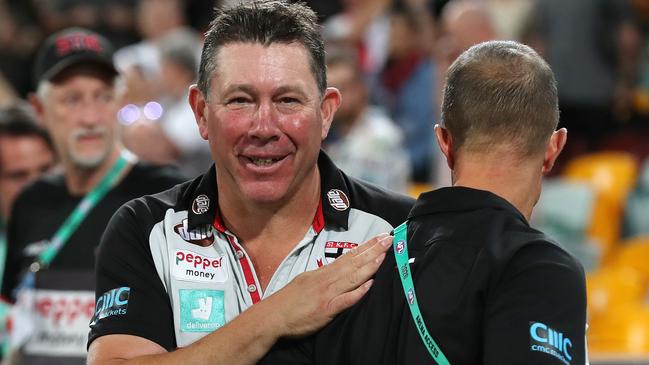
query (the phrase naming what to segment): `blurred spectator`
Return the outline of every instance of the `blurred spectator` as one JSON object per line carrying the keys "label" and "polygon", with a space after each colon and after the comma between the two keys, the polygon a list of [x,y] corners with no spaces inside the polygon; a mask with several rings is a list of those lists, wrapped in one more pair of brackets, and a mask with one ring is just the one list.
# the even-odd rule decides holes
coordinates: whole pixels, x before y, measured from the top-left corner
{"label": "blurred spectator", "polygon": [[[7,250],[6,225],[10,218],[10,214],[13,203],[19,192],[28,184],[49,170],[54,165],[55,157],[52,144],[46,131],[41,128],[36,124],[35,117],[27,108],[21,105],[15,105],[0,109],[0,284],[3,276]],[[5,327],[9,306],[5,301],[0,301],[0,358],[4,355],[4,351],[8,342],[7,332]]]}
{"label": "blurred spectator", "polygon": [[390,26],[388,59],[384,69],[381,74],[382,89],[384,93],[382,97],[392,117],[405,134],[405,144],[409,154],[413,173],[412,177],[414,182],[430,182],[432,178],[433,155],[440,153],[434,148],[433,128],[436,118],[437,109],[434,105],[435,66],[432,60],[426,53],[426,48],[422,43],[421,33],[422,29],[421,18],[416,15],[411,8],[402,3],[396,3],[390,13]]}
{"label": "blurred spectator", "polygon": [[402,145],[404,135],[381,107],[368,105],[368,90],[362,80],[356,53],[350,49],[332,49],[327,51],[327,68],[329,85],[338,88],[343,96],[343,100],[335,115],[328,137],[325,143],[325,149],[336,164],[344,171],[353,176],[399,192],[406,193],[410,179],[410,163],[408,155]]}
{"label": "blurred spectator", "polygon": [[120,49],[115,54],[115,63],[118,70],[123,74],[127,87],[126,102],[142,103],[158,99],[160,88],[159,82],[160,68],[160,58],[155,43],[170,31],[184,26],[186,22],[182,0],[139,0],[136,9],[136,19],[137,29],[144,40]]}
{"label": "blurred spectator", "polygon": [[579,154],[597,149],[605,136],[617,128],[616,120],[623,121],[628,119],[631,112],[634,84],[636,75],[639,34],[633,19],[628,0],[537,0],[534,45],[544,56],[554,71],[558,82],[561,117],[560,126],[569,128],[570,138],[563,155],[558,164]]}
{"label": "blurred spectator", "polygon": [[485,0],[485,6],[491,19],[496,32],[504,39],[520,41],[524,39],[531,25],[533,18],[533,13],[535,6],[536,0]]}
{"label": "blurred spectator", "polygon": [[390,28],[389,8],[392,0],[342,0],[343,12],[331,16],[323,25],[323,32],[326,42],[347,43],[357,48],[362,71],[372,87],[378,74],[383,67],[387,58]]}
{"label": "blurred spectator", "polygon": [[94,261],[97,244],[109,219],[122,204],[132,199],[164,190],[182,181],[175,170],[139,163],[120,143],[115,117],[117,110],[116,79],[117,73],[112,61],[112,45],[98,34],[79,28],[72,28],[54,34],[43,44],[36,60],[35,74],[39,81],[37,91],[31,100],[38,115],[51,136],[64,171],[37,180],[19,194],[15,201],[8,229],[8,249],[1,296],[17,302],[12,310],[11,355],[19,354],[21,364],[86,364],[86,336],[94,305]]}
{"label": "blurred spectator", "polygon": [[[212,164],[212,160],[208,143],[201,138],[192,112],[188,102],[188,96],[189,86],[196,81],[201,44],[198,34],[188,28],[180,28],[167,33],[156,44],[159,52],[161,64],[160,84],[162,92],[159,97],[161,109],[158,120],[146,120],[146,110],[142,113],[142,117],[125,129],[125,145],[143,159],[149,161],[160,163],[176,163],[185,176],[192,177],[202,173]],[[124,108],[133,108],[131,104]]]}
{"label": "blurred spectator", "polygon": [[[436,101],[435,105],[441,105],[442,91],[447,69],[460,54],[475,44],[491,40],[500,39],[487,8],[483,2],[472,0],[449,0],[440,10],[438,30],[439,36],[435,45],[435,58],[437,65],[437,76],[434,84]],[[433,185],[439,187],[451,185],[451,173],[443,156],[438,153],[433,156],[436,160],[434,164],[435,171]]]}
{"label": "blurred spectator", "polygon": [[0,226],[2,221],[7,222],[10,217],[11,208],[14,200],[22,188],[53,167],[55,160],[54,150],[47,132],[37,125],[35,116],[32,111],[21,105],[16,105],[0,109]]}

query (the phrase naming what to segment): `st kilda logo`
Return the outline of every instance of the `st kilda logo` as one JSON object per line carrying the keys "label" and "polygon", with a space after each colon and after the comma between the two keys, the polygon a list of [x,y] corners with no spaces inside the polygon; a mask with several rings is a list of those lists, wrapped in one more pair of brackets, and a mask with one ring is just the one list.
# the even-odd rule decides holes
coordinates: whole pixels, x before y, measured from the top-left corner
{"label": "st kilda logo", "polygon": [[205,213],[209,210],[210,200],[205,194],[202,194],[197,197],[194,200],[192,204],[192,211],[196,214],[200,215]]}
{"label": "st kilda logo", "polygon": [[188,220],[184,219],[182,222],[174,226],[174,230],[181,238],[187,242],[204,247],[210,246],[214,241],[214,234],[211,225],[205,225],[189,231],[188,224]]}
{"label": "st kilda logo", "polygon": [[327,197],[330,205],[335,209],[339,211],[344,211],[348,209],[350,205],[349,200],[345,193],[340,190],[336,189],[332,189],[327,192]]}

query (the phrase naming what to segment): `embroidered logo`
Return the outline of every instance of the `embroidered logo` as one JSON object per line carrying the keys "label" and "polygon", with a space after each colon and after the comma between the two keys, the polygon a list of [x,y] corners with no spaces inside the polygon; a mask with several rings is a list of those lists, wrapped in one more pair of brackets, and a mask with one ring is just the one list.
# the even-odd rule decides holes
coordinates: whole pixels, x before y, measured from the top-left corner
{"label": "embroidered logo", "polygon": [[348,209],[350,205],[349,200],[345,193],[340,190],[336,189],[332,189],[327,192],[328,200],[330,205],[335,209],[339,211],[344,211]]}
{"label": "embroidered logo", "polygon": [[325,244],[324,256],[328,263],[332,262],[339,257],[353,248],[358,246],[358,243],[346,242],[327,241]]}
{"label": "embroidered logo", "polygon": [[207,225],[201,226],[191,230],[189,230],[188,225],[188,219],[183,219],[182,222],[174,226],[174,231],[184,240],[189,243],[195,244],[204,247],[210,246],[214,241],[214,235],[213,230],[211,225]]}
{"label": "embroidered logo", "polygon": [[205,194],[202,194],[195,198],[192,204],[192,211],[196,214],[203,214],[207,212],[209,210],[210,200]]}
{"label": "embroidered logo", "polygon": [[219,290],[194,290],[182,289],[179,291],[180,303],[180,330],[183,332],[211,332],[219,328],[225,324],[224,292]]}

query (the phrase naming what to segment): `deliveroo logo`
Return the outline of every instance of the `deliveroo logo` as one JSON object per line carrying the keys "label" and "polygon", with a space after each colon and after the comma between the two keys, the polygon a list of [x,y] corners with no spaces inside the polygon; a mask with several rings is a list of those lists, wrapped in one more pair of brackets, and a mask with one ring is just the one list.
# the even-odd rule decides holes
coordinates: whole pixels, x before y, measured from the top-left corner
{"label": "deliveroo logo", "polygon": [[224,291],[214,290],[194,290],[182,289],[179,291],[180,297],[180,330],[183,332],[211,332],[219,328],[225,324],[224,295]]}

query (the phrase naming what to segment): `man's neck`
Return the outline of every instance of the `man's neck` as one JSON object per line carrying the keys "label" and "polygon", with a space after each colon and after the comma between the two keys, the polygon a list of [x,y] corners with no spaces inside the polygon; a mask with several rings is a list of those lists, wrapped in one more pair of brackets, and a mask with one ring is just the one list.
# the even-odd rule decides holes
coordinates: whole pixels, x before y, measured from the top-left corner
{"label": "man's neck", "polygon": [[219,207],[222,218],[226,226],[233,233],[249,248],[259,242],[264,242],[277,248],[283,244],[288,248],[292,247],[302,239],[312,224],[320,198],[320,176],[317,168],[314,173],[307,177],[298,190],[292,194],[288,194],[286,200],[272,204],[259,204],[234,198],[236,194],[228,191],[227,187],[220,185],[218,193]]}
{"label": "man's neck", "polygon": [[66,185],[71,195],[78,196],[83,196],[92,190],[101,180],[116,162],[120,155],[123,148],[121,147],[115,147],[107,158],[98,166],[91,169],[87,169],[74,165],[70,161],[64,165],[65,173],[64,171]]}
{"label": "man's neck", "polygon": [[529,220],[540,193],[542,176],[540,162],[537,170],[535,165],[528,162],[521,163],[513,158],[502,158],[503,154],[484,155],[469,157],[457,162],[454,171],[454,181],[453,186],[460,186],[489,191],[503,198],[515,207]]}

